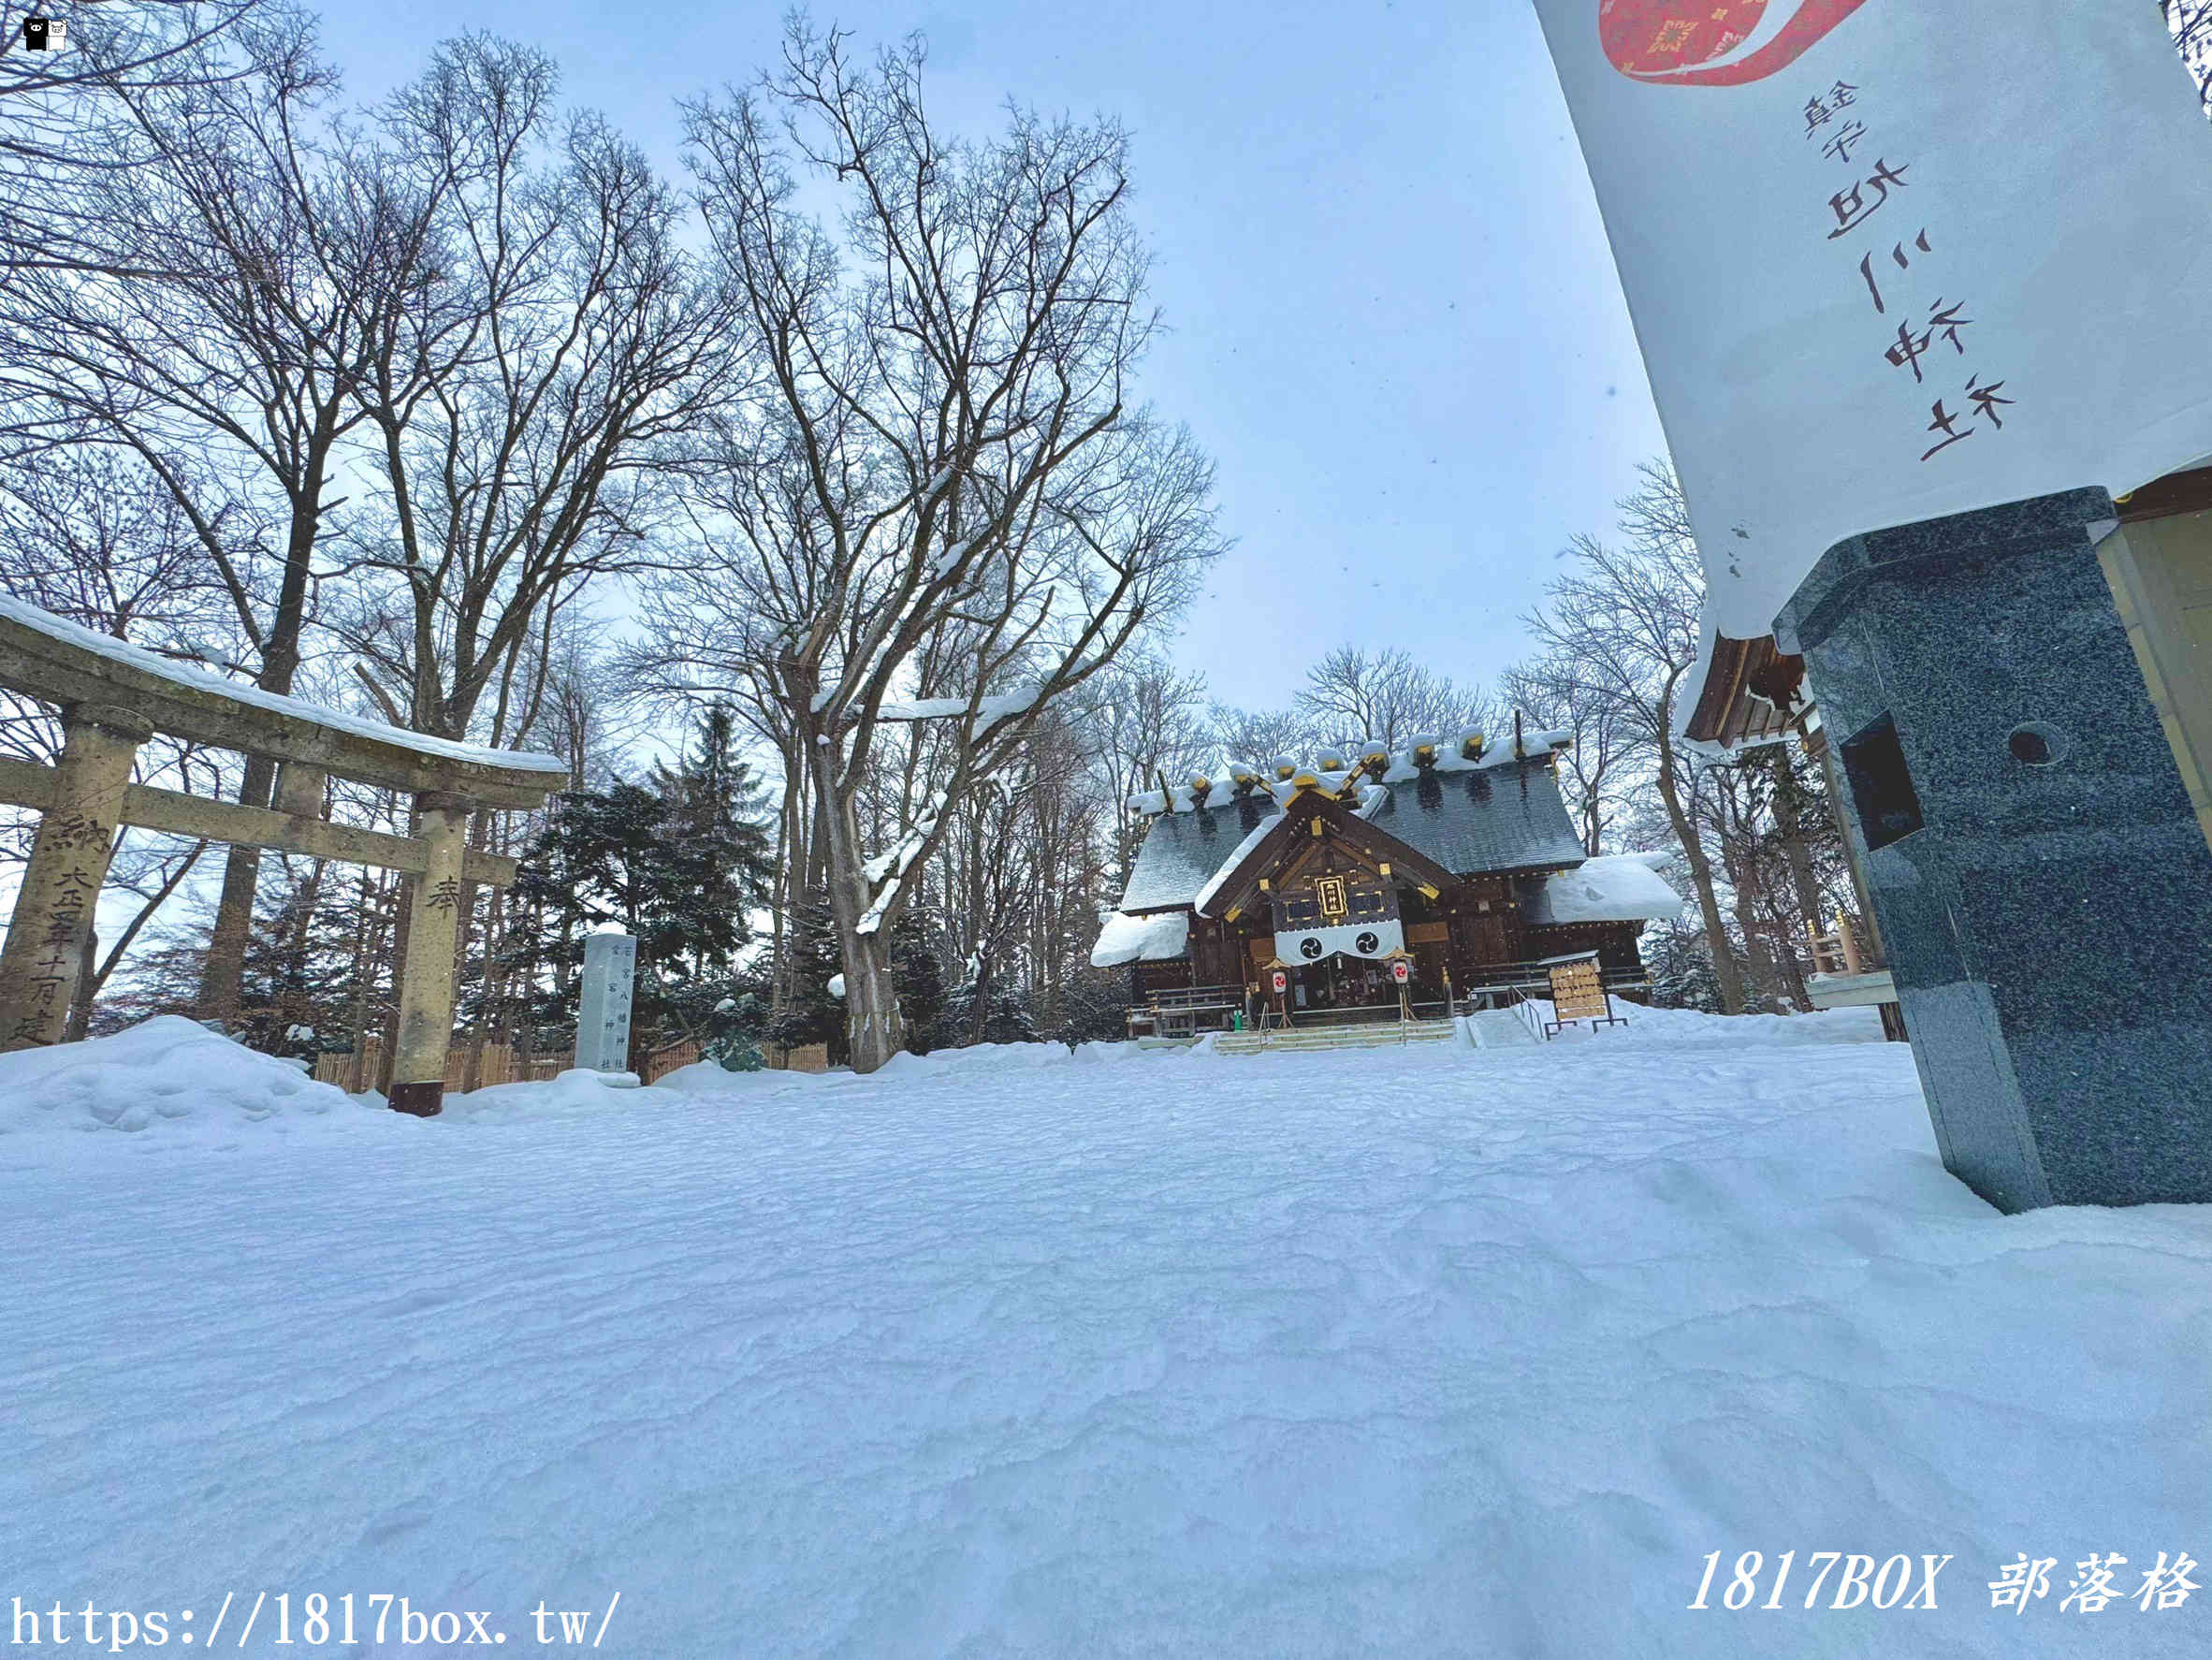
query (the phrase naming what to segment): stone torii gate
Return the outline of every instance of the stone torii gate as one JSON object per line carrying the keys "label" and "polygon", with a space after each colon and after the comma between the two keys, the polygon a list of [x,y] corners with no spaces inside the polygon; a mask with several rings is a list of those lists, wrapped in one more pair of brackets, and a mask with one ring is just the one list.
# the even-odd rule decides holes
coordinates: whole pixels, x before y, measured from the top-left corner
{"label": "stone torii gate", "polygon": [[[441,1112],[454,998],[454,965],[463,883],[511,884],[516,862],[465,847],[467,824],[475,808],[534,809],[567,782],[565,764],[551,756],[482,749],[402,731],[191,669],[0,595],[0,687],[60,707],[65,741],[58,767],[0,759],[0,802],[38,809],[39,825],[0,957],[0,1052],[60,1042],[119,824],[402,871],[411,888],[409,939],[399,975],[400,1021],[389,1100],[394,1109],[424,1116]],[[264,809],[129,782],[137,749],[154,734],[269,758],[278,764],[272,808]],[[412,794],[421,832],[406,837],[328,822],[322,816],[327,781],[331,776]]]}

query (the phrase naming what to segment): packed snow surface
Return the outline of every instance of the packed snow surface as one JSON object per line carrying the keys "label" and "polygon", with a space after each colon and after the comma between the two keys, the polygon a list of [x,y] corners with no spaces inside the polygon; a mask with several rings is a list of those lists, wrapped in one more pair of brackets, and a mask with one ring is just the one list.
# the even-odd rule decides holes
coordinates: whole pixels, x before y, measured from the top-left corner
{"label": "packed snow surface", "polygon": [[[2212,1216],[2189,1206],[1998,1216],[1939,1169],[1909,1056],[1864,1011],[1739,1020],[1632,1010],[1633,1026],[1490,1053],[1455,1045],[1249,1058],[1041,1044],[900,1059],[873,1078],[681,1070],[653,1088],[611,1089],[582,1074],[462,1095],[429,1122],[374,1110],[174,1020],[71,1049],[0,1057],[0,1198],[10,1258],[0,1289],[8,1366],[0,1433],[0,1559],[24,1606],[194,1609],[202,1632],[223,1594],[272,1598],[246,1652],[276,1656],[274,1594],[344,1594],[395,1593],[418,1609],[485,1609],[512,1652],[537,1652],[531,1609],[606,1609],[602,1655],[2191,1655],[2205,1653],[2212,1591],[2169,1610],[2060,1611],[2075,1561],[2118,1551],[2123,1594],[2162,1550],[2211,1560]],[[1811,1551],[1912,1555],[1950,1553],[1935,1610],[1802,1609]],[[1720,1608],[1738,1552],[1798,1553],[1780,1609]],[[2022,1614],[1992,1609],[1987,1583],[2021,1551],[2058,1560],[2049,1595]],[[1689,1608],[1712,1551],[1725,1555],[1703,1612]]]}

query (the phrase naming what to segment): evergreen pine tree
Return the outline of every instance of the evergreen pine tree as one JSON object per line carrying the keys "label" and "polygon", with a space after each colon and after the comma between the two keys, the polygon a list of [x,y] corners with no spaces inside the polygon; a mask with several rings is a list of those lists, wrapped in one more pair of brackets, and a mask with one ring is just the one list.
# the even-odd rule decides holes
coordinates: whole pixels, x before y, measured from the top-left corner
{"label": "evergreen pine tree", "polygon": [[931,925],[921,906],[910,907],[901,914],[892,930],[892,971],[910,1053],[928,1054],[933,1046],[935,1029],[946,1008],[947,993],[941,966],[931,942]]}
{"label": "evergreen pine tree", "polygon": [[758,988],[735,965],[740,953],[752,942],[751,913],[767,902],[774,874],[763,795],[748,763],[739,758],[737,722],[726,706],[717,703],[703,710],[677,769],[656,768],[654,783],[663,801],[669,876],[659,940],[664,996],[675,1026],[718,1050],[718,1057],[741,1056],[760,1032]]}
{"label": "evergreen pine tree", "polygon": [[1067,1024],[1060,1034],[1065,1040],[1070,1027],[1076,1041],[1119,1041],[1128,1037],[1128,1014],[1130,1005],[1130,980],[1127,968],[1096,968],[1085,965],[1076,971],[1063,987],[1062,1006]]}
{"label": "evergreen pine tree", "polygon": [[1702,928],[1674,921],[1652,925],[1643,937],[1640,951],[1652,982],[1652,996],[1654,1006],[1720,1012],[1723,1008],[1719,982],[1712,966],[1709,943]]}
{"label": "evergreen pine tree", "polygon": [[994,976],[982,996],[985,1006],[979,1030],[976,1011],[979,984],[972,974],[948,996],[945,1012],[938,1024],[938,1047],[964,1046],[972,1041],[989,1043],[1030,1042],[1040,1041],[1027,991],[999,976]]}
{"label": "evergreen pine tree", "polygon": [[599,924],[612,922],[639,940],[633,1030],[650,1042],[687,1033],[733,1054],[752,1036],[730,1018],[752,986],[737,969],[737,958],[752,939],[749,913],[765,898],[772,866],[749,767],[735,754],[735,723],[724,708],[709,708],[677,769],[656,768],[652,789],[618,781],[604,792],[574,792],[560,797],[544,834],[525,856],[516,888],[517,899],[544,905],[550,939],[517,942],[510,952],[553,964],[559,983],[532,1012],[551,1025],[574,1023],[584,939]]}
{"label": "evergreen pine tree", "polygon": [[826,1044],[831,1064],[842,1064],[848,1050],[845,1007],[829,990],[831,980],[842,973],[841,954],[829,907],[825,899],[809,898],[792,917],[790,941],[792,982],[785,1003],[769,1025],[767,1037],[777,1044],[793,1048],[818,1043]]}

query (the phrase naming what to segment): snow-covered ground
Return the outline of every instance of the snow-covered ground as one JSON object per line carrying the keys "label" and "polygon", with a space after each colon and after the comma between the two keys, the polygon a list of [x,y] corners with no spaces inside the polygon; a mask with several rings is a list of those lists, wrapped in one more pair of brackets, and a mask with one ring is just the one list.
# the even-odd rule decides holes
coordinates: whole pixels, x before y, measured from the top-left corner
{"label": "snow-covered ground", "polygon": [[[36,1607],[195,1610],[200,1633],[230,1592],[226,1649],[255,1593],[324,1594],[490,1612],[487,1626],[536,1653],[531,1609],[615,1609],[598,1652],[617,1655],[2184,1655],[2212,1645],[2212,1589],[2165,1611],[2059,1609],[2076,1560],[2117,1551],[2123,1595],[2161,1551],[2212,1555],[2212,1212],[2176,1207],[1998,1216],[1937,1166],[1909,1055],[1860,1011],[1792,1020],[1664,1015],[1536,1050],[1419,1049],[1244,1058],[1039,1046],[902,1060],[873,1079],[680,1072],[667,1088],[614,1091],[584,1079],[479,1091],[427,1123],[371,1109],[175,1020],[77,1048],[1,1058],[0,1594]],[[1920,1555],[1949,1553],[1934,1610],[1803,1610],[1815,1551]],[[1779,1611],[1719,1607],[1739,1551],[1797,1558]],[[1986,1584],[2020,1552],[2059,1559],[2045,1600],[1995,1612]],[[247,1652],[444,1653],[439,1646],[275,1647],[269,1602]],[[1724,1553],[1703,1612],[1688,1609],[1712,1551]]]}

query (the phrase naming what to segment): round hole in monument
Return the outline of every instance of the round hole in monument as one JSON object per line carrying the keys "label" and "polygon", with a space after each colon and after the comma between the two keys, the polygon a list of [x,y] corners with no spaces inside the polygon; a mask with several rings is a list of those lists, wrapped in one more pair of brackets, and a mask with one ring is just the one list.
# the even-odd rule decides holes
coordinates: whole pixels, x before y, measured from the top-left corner
{"label": "round hole in monument", "polygon": [[2066,748],[2065,736],[2057,729],[2042,722],[2030,721],[2016,727],[2008,735],[2008,750],[2014,759],[2025,764],[2040,766],[2052,764],[2061,757]]}

